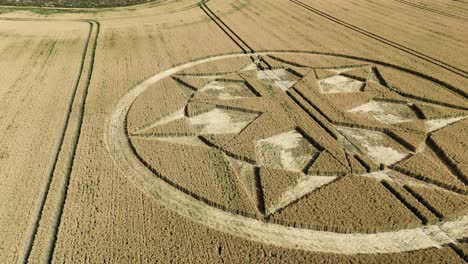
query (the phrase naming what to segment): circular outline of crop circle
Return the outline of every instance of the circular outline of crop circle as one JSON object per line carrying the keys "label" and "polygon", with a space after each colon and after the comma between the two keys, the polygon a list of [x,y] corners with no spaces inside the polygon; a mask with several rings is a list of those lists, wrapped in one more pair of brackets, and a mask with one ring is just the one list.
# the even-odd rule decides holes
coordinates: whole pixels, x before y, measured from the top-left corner
{"label": "circular outline of crop circle", "polygon": [[256,55],[295,54],[333,56],[358,60],[380,65],[415,74],[423,78],[443,84],[443,82],[417,72],[394,65],[373,60],[340,54],[306,51],[264,51],[253,53],[233,53],[207,57],[176,66],[153,76],[142,82],[132,89],[117,102],[108,120],[105,135],[107,147],[113,158],[115,163],[124,174],[128,178],[141,190],[168,208],[200,224],[216,230],[253,241],[281,247],[328,253],[347,254],[395,253],[435,247],[439,248],[456,240],[468,237],[468,214],[456,220],[433,225],[395,231],[371,234],[355,233],[338,233],[290,227],[266,222],[223,211],[196,199],[190,195],[178,190],[154,174],[136,155],[126,130],[127,114],[134,101],[153,84],[182,70],[201,64],[224,59]]}

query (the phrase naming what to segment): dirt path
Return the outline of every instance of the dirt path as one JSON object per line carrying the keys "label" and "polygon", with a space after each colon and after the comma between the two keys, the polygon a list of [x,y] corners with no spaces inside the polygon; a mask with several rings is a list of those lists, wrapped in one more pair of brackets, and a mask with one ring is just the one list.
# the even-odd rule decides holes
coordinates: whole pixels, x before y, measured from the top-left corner
{"label": "dirt path", "polygon": [[[372,234],[345,234],[287,227],[281,225],[265,223],[261,221],[232,214],[212,207],[184,193],[177,190],[161,179],[155,176],[135,155],[129,142],[125,128],[125,119],[128,111],[136,98],[154,83],[179,71],[200,64],[217,60],[252,55],[250,54],[232,54],[213,57],[181,65],[158,74],[141,83],[118,101],[109,119],[106,134],[106,139],[108,150],[112,154],[116,164],[129,179],[140,189],[168,208],[196,222],[217,230],[247,239],[267,244],[283,247],[322,252],[346,254],[364,254],[402,252],[433,247],[437,248],[468,236],[468,215],[454,221],[441,224],[391,232]],[[256,55],[265,55],[264,52]]]}

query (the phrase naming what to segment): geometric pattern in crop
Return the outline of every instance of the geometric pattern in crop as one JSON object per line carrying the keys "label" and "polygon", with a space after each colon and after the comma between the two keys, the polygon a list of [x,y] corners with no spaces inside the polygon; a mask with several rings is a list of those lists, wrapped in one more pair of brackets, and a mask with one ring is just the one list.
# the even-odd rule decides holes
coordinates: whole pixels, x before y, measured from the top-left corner
{"label": "geometric pattern in crop", "polygon": [[198,96],[205,99],[211,98],[214,99],[219,99],[223,100],[236,99],[248,97],[254,97],[255,95],[244,83],[240,82],[218,81],[213,81],[199,90]]}
{"label": "geometric pattern in crop", "polygon": [[265,69],[261,70],[258,70],[257,77],[260,80],[266,83],[272,84],[279,88],[283,91],[286,91],[296,83],[299,79],[299,77],[288,71],[284,69]]}
{"label": "geometric pattern in crop", "polygon": [[394,124],[408,122],[418,118],[415,113],[408,105],[397,103],[378,101],[371,101],[366,103],[352,109],[348,111],[350,112],[361,113],[365,115],[369,116],[379,121],[389,124]]}
{"label": "geometric pattern in crop", "polygon": [[324,93],[347,93],[358,92],[361,88],[363,85],[363,83],[357,80],[343,76],[339,75],[337,75],[321,80],[320,83],[321,92]]}
{"label": "geometric pattern in crop", "polygon": [[362,151],[368,156],[377,164],[393,164],[406,158],[410,151],[401,146],[384,133],[376,131],[371,131],[357,128],[341,127],[337,127],[337,130],[343,135],[344,139],[348,141],[356,148]]}
{"label": "geometric pattern in crop", "polygon": [[[109,124],[107,138],[110,151],[120,167],[140,188],[159,201],[196,222],[245,238],[287,247],[292,246],[309,250],[339,253],[399,252],[443,245],[468,236],[461,226],[466,225],[468,208],[466,175],[455,166],[467,153],[460,153],[455,160],[448,156],[440,136],[434,141],[432,135],[462,121],[467,115],[468,103],[456,90],[410,70],[361,58],[309,52],[266,52],[254,54],[233,54],[214,57],[185,64],[159,74],[136,87],[119,102]],[[168,78],[178,81],[173,94],[184,94],[166,103],[165,114],[145,114],[156,101],[144,96],[157,94],[157,83]],[[209,68],[213,69],[227,58],[245,60],[245,68],[231,72],[197,72],[192,66],[213,63]],[[444,168],[444,176],[418,169],[423,162],[434,164],[433,168]],[[347,246],[332,248],[323,244],[359,243],[360,247],[343,251]],[[441,213],[436,210],[451,198],[459,201]],[[143,127],[128,126],[137,117],[146,121]],[[379,249],[375,248],[372,240],[379,236]],[[346,190],[355,200],[346,199],[342,190]],[[161,169],[158,164],[175,164]],[[421,87],[431,86],[431,94]],[[344,233],[359,233],[358,238]],[[371,210],[379,214],[367,215]],[[215,186],[214,192],[205,192]],[[323,214],[327,210],[334,213]]]}
{"label": "geometric pattern in crop", "polygon": [[284,169],[294,171],[301,171],[305,169],[307,165],[314,155],[318,153],[318,150],[311,144],[297,131],[293,130],[285,133],[280,134],[264,139],[257,141],[255,147],[257,158],[260,165],[280,169]]}

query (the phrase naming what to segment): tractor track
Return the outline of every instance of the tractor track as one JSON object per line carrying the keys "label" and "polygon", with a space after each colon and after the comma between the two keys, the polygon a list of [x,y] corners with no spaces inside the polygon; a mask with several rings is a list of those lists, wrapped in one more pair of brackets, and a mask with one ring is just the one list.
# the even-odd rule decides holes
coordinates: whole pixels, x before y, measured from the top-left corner
{"label": "tractor track", "polygon": [[[49,192],[51,183],[54,177],[57,164],[61,155],[68,155],[67,164],[67,169],[64,176],[64,183],[61,187],[61,194],[58,202],[53,229],[54,231],[47,247],[47,264],[52,261],[65,203],[67,196],[70,179],[73,170],[74,160],[79,142],[90,81],[92,77],[96,50],[100,27],[99,22],[94,20],[80,19],[66,19],[0,18],[4,20],[21,21],[48,21],[81,22],[89,23],[90,27],[80,68],[80,73],[71,96],[66,118],[56,151],[56,156],[42,192],[34,224],[25,247],[25,251],[21,259],[21,263],[27,263],[34,244],[34,239],[37,233]],[[216,208],[211,209],[201,208],[198,201],[190,197],[172,193],[171,186],[167,186],[167,182],[155,180],[160,186],[153,187],[148,184],[151,180],[145,179],[143,190],[165,205],[175,206],[175,210],[189,218],[195,217],[196,222],[205,222],[204,212],[221,218],[214,218],[206,223],[210,227],[235,235],[240,230],[242,237],[244,232],[253,232],[252,239],[265,243],[297,248],[309,250],[317,247],[307,240],[319,234],[327,238],[329,236],[320,231],[309,230],[310,232],[303,236],[298,233],[294,237],[282,236],[278,237],[277,232],[289,230],[290,228],[283,229],[275,226],[271,230],[267,228],[266,236],[261,235],[253,227],[258,224],[252,222],[252,227],[239,225],[239,230],[229,230],[222,221],[224,217],[219,215]],[[462,70],[419,52],[396,43],[364,30],[340,20],[309,6],[298,0],[288,0],[334,22],[424,60],[434,64],[463,77],[468,78],[468,72]],[[242,50],[244,54],[256,53],[251,47],[227,25],[205,4],[209,0],[204,0],[190,8],[199,6],[208,17]],[[402,248],[399,244],[407,237],[401,236],[396,240],[391,242],[388,249],[365,245],[355,251],[362,253],[389,252],[401,252]],[[109,123],[109,130],[106,136],[114,139],[118,138],[120,146],[125,147],[129,144],[128,140],[122,141],[121,132],[116,122],[120,120],[120,116],[113,115]],[[422,229],[414,229],[414,235],[422,239],[421,247],[412,248],[412,250],[433,246],[438,247],[446,243],[437,244],[431,239],[431,235]],[[131,167],[137,169],[146,177],[150,171],[146,171],[132,158],[127,156],[130,167],[121,170],[133,174],[127,170]],[[61,151],[67,134],[73,134],[71,145],[72,152],[68,154]],[[68,133],[71,113],[76,107],[78,114],[74,131]],[[335,245],[323,252],[355,254],[345,247],[341,249]],[[451,90],[466,98],[466,93],[444,83]],[[175,195],[175,201],[168,201],[161,195],[170,193]],[[232,221],[239,224],[243,216],[230,216]],[[348,236],[347,241],[361,241],[360,234],[354,237]],[[180,208],[181,204],[187,204],[194,206],[189,209]],[[304,236],[308,238],[302,246],[293,240],[303,241]],[[465,225],[468,220],[466,216],[458,221]],[[141,182],[137,175],[130,175],[131,179]],[[78,89],[83,84],[83,92],[79,98]],[[118,106],[125,107],[128,102],[120,101]],[[143,82],[136,91],[143,89],[147,82]],[[108,147],[112,152],[116,146],[108,143]],[[444,222],[436,227],[444,231]],[[89,66],[85,65],[87,53],[89,60]],[[204,59],[205,61],[216,60],[217,57]],[[280,238],[280,242],[269,240],[272,238]],[[187,64],[183,64],[175,68],[185,68]],[[191,64],[198,64],[198,62],[192,62]],[[246,238],[251,236],[246,233]],[[373,235],[380,238],[379,234]],[[192,211],[198,208],[200,211]]]}
{"label": "tractor track", "polygon": [[[51,185],[54,178],[63,176],[64,180],[60,188],[61,197],[55,206],[57,210],[54,215],[53,220],[53,232],[49,234],[47,248],[47,264],[51,261],[60,224],[70,178],[79,138],[85,108],[85,104],[92,75],[100,25],[98,21],[82,19],[68,19],[70,20],[58,19],[24,18],[0,18],[0,20],[21,21],[62,22],[79,22],[89,24],[89,28],[81,58],[78,76],[71,93],[68,102],[63,125],[60,134],[55,150],[55,154],[44,183],[39,195],[39,201],[34,212],[33,222],[26,235],[24,248],[22,253],[19,258],[18,263],[28,263],[35,241],[45,209],[51,189]],[[65,158],[67,161],[67,169],[65,175],[60,175],[57,169]],[[77,112],[76,121],[73,117],[74,112]],[[69,147],[71,152],[64,151]]]}
{"label": "tractor track", "polygon": [[463,77],[468,78],[468,72],[464,70],[451,65],[430,56],[408,47],[402,45],[361,28],[346,22],[338,18],[326,13],[303,2],[299,0],[289,0],[290,2],[299,6],[321,17],[331,21],[341,26],[345,27],[363,35],[378,41],[382,43],[406,53],[410,54],[418,58],[431,63],[453,73]]}
{"label": "tractor track", "polygon": [[410,6],[429,12],[447,17],[455,19],[466,22],[468,22],[468,18],[456,15],[446,12],[435,9],[419,4],[403,0],[394,0],[396,1],[403,4]]}

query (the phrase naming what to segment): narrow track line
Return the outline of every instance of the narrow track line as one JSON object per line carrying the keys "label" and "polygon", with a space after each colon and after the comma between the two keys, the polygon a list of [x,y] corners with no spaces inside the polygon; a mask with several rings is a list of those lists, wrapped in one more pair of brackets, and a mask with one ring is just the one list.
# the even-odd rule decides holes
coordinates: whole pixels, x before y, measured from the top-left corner
{"label": "narrow track line", "polygon": [[432,137],[432,133],[430,133],[427,138],[426,140],[426,144],[437,156],[451,173],[461,182],[466,185],[468,185],[468,180],[467,176],[462,173],[458,168],[456,163],[448,156]]}
{"label": "narrow track line", "polygon": [[254,51],[248,44],[225,23],[223,22],[221,18],[216,15],[204,2],[200,7],[211,20],[230,38],[244,53],[253,53]]}
{"label": "narrow track line", "polygon": [[80,63],[79,74],[77,78],[71,95],[69,100],[66,114],[65,121],[61,130],[60,137],[58,143],[56,147],[54,160],[50,167],[49,173],[47,174],[46,181],[42,190],[39,197],[39,203],[35,212],[34,222],[32,227],[30,231],[27,235],[26,243],[24,251],[19,260],[20,263],[27,263],[31,252],[35,237],[37,234],[38,229],[40,220],[42,217],[43,212],[46,201],[50,188],[53,177],[58,161],[61,150],[64,143],[65,136],[68,126],[74,102],[83,72],[86,56],[90,42],[93,25],[89,23],[90,27],[82,54],[81,65]]}
{"label": "narrow track line", "polygon": [[92,47],[90,54],[89,70],[85,80],[85,84],[83,94],[79,105],[77,125],[76,131],[74,131],[75,136],[73,138],[71,153],[68,157],[66,171],[64,176],[65,180],[64,185],[61,186],[60,198],[57,204],[58,206],[58,210],[54,216],[53,227],[53,236],[51,237],[47,246],[47,250],[46,263],[51,263],[54,253],[62,218],[65,202],[68,195],[70,179],[73,169],[77,148],[81,134],[81,130],[83,121],[88,92],[90,83],[93,73],[95,56],[100,29],[100,24],[96,21],[90,21],[89,23],[93,24],[96,29],[93,40]]}
{"label": "narrow track line", "polygon": [[441,213],[427,201],[418,193],[409,186],[408,185],[404,185],[403,188],[415,198],[422,204],[434,215],[439,218],[440,222],[444,220],[444,217],[442,213]]}
{"label": "narrow track line", "polygon": [[457,244],[453,243],[448,244],[448,245],[457,255],[467,263],[468,263],[468,257],[467,253],[464,252],[462,248],[460,248]]}
{"label": "narrow track line", "polygon": [[399,192],[395,189],[385,180],[380,183],[397,199],[408,209],[418,218],[420,219],[423,225],[425,225],[428,223],[428,219],[422,215],[422,214],[417,208],[413,206],[402,196],[400,192]]}
{"label": "narrow track line", "polygon": [[[289,90],[291,91],[287,91],[287,95],[306,113],[308,114],[310,118],[314,121],[327,133],[333,138],[336,140],[338,139],[337,135],[330,129],[328,128],[326,124],[319,119],[313,112],[308,109],[307,110],[307,105],[303,105],[297,98],[296,96],[298,96],[309,105],[309,107],[313,108],[314,109],[312,105],[309,104],[302,94],[298,93],[298,91],[294,88],[293,88]],[[321,116],[325,119],[327,119],[325,117]],[[316,111],[319,115],[318,111]]]}
{"label": "narrow track line", "polygon": [[468,18],[467,18],[442,11],[428,7],[415,3],[410,2],[403,0],[393,0],[395,1],[423,10],[434,13],[436,14],[445,16],[451,18],[463,21],[468,22]]}
{"label": "narrow track line", "polygon": [[407,53],[426,61],[445,69],[453,73],[463,77],[468,78],[468,72],[439,60],[432,57],[400,44],[358,27],[337,18],[315,8],[298,0],[288,0],[291,2],[326,19],[364,35],[380,42]]}
{"label": "narrow track line", "polygon": [[234,34],[235,37],[252,52],[254,52],[254,50],[234,31],[220,18],[205,4],[202,5],[217,19],[233,34]]}

